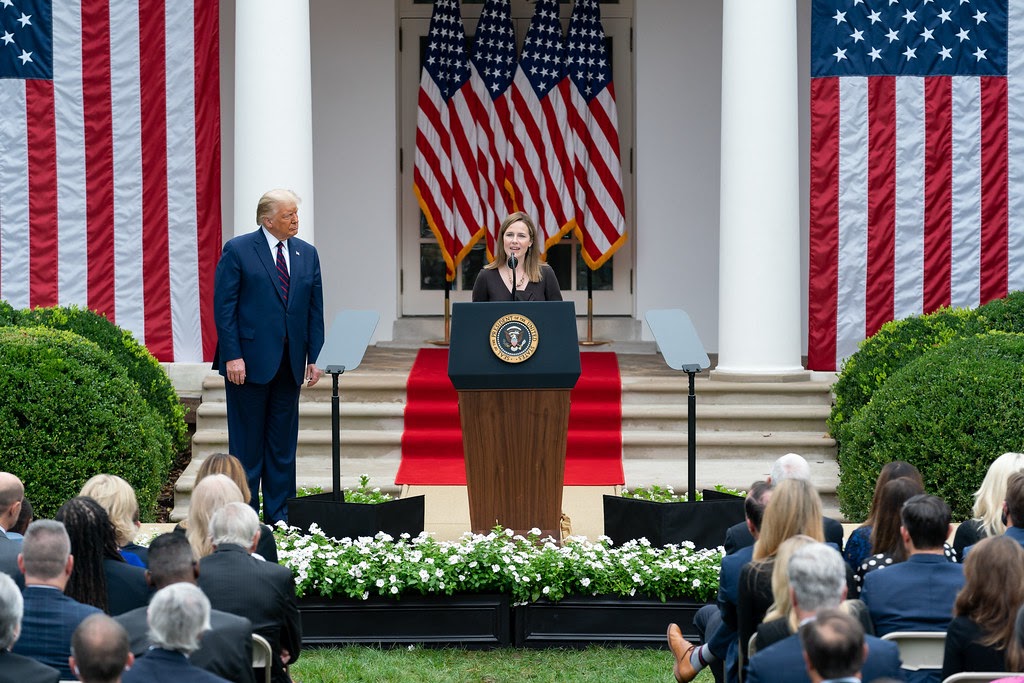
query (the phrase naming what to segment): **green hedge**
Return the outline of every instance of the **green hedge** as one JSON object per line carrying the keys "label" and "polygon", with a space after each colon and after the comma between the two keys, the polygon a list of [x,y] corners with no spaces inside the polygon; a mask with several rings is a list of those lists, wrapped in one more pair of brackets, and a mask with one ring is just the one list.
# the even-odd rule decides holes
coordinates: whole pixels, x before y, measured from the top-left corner
{"label": "green hedge", "polygon": [[[957,520],[971,517],[972,494],[979,486],[990,463],[1003,452],[1024,449],[1024,335],[994,332],[952,341],[924,353],[891,374],[861,410],[847,423],[839,452],[840,482],[837,491],[843,516],[853,520],[863,519],[869,511],[874,484],[883,465],[896,459],[911,462],[921,471],[927,491],[947,500]],[[951,326],[941,326],[935,330],[946,334]]]}
{"label": "green hedge", "polygon": [[[142,398],[157,411],[171,439],[176,452],[184,450],[188,447],[188,433],[184,418],[184,409],[167,375],[147,349],[136,341],[130,333],[118,327],[100,314],[73,306],[31,309],[18,312],[15,318],[15,324],[27,327],[41,326],[73,332],[94,342],[111,355],[137,385]],[[4,313],[0,309],[0,324],[3,324]]]}
{"label": "green hedge", "polygon": [[37,517],[51,517],[62,503],[77,493],[88,478],[103,471],[121,476],[134,486],[144,521],[153,519],[158,495],[166,479],[173,455],[171,440],[159,416],[141,396],[121,365],[98,345],[70,332],[39,327],[4,327],[0,329],[0,417],[0,451],[3,455],[3,468],[22,478]]}

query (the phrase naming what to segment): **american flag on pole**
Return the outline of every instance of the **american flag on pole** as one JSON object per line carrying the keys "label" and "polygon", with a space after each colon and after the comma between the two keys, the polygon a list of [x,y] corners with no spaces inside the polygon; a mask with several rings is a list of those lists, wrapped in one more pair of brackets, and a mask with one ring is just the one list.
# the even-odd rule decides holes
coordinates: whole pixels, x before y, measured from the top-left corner
{"label": "american flag on pole", "polygon": [[429,27],[429,40],[422,72],[418,102],[414,188],[421,209],[442,250],[449,282],[454,279],[458,265],[475,243],[486,234],[483,210],[478,189],[479,179],[477,129],[479,104],[471,82],[465,35],[458,0],[435,0]]}
{"label": "american flag on pole", "polygon": [[493,242],[503,219],[514,210],[512,199],[506,187],[506,167],[509,151],[509,139],[513,134],[510,109],[509,90],[517,65],[514,27],[511,16],[510,0],[487,0],[482,10],[475,36],[471,67],[471,80],[478,103],[480,117],[477,124],[478,162],[481,175],[480,193],[485,219],[488,255],[494,256]]}
{"label": "american flag on pole", "polygon": [[160,361],[200,361],[211,358],[215,339],[211,306],[213,274],[220,251],[221,224],[220,209],[218,3],[193,0],[0,0],[0,296],[15,308],[75,304],[98,311],[135,335]]}
{"label": "american flag on pole", "polygon": [[974,307],[1024,286],[1024,21],[1024,3],[1005,0],[814,0],[812,11],[809,316],[808,367],[817,370],[833,370],[886,321],[932,311],[943,306]]}
{"label": "american flag on pole", "polygon": [[568,142],[568,118],[569,86],[565,70],[565,52],[558,0],[537,0],[536,5],[512,86],[513,128],[511,167],[508,177],[517,208],[533,217],[543,237],[545,250],[573,228],[572,164]]}
{"label": "american flag on pole", "polygon": [[577,236],[581,243],[583,259],[591,269],[597,269],[608,260],[626,239],[624,198],[622,192],[617,113],[610,60],[607,53],[598,0],[577,0],[570,20],[567,51],[568,73],[572,86],[569,114],[574,162]]}

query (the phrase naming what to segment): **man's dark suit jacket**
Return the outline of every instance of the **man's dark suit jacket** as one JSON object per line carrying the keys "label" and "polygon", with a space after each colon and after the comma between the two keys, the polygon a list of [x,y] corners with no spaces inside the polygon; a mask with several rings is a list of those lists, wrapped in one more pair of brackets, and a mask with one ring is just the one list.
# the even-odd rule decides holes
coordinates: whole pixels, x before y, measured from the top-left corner
{"label": "man's dark suit jacket", "polygon": [[103,563],[107,586],[108,611],[111,616],[116,616],[137,608],[146,606],[153,592],[146,580],[145,569],[120,561],[104,558]]}
{"label": "man's dark suit jacket", "polygon": [[[204,632],[200,640],[200,648],[189,656],[189,660],[192,664],[235,683],[255,683],[252,665],[252,625],[248,619],[218,610],[211,610],[210,618],[211,630]],[[145,606],[120,615],[116,619],[129,633],[131,651],[137,658],[145,656],[149,650],[151,643],[148,636],[148,627]]]}
{"label": "man's dark suit jacket", "polygon": [[57,683],[60,679],[60,672],[55,668],[48,666],[28,657],[0,650],[0,683]]}
{"label": "man's dark suit jacket", "polygon": [[[724,545],[725,553],[731,554],[744,547],[754,545],[754,540],[748,529],[745,521],[732,526],[727,530]],[[844,531],[841,523],[834,519],[827,517],[823,517],[823,530],[826,543],[831,543],[841,550],[843,545]]]}
{"label": "man's dark suit jacket", "polygon": [[23,576],[17,564],[17,557],[21,550],[21,542],[9,538],[0,531],[0,572],[5,573],[15,580],[19,587],[23,587]]}
{"label": "man's dark suit jacket", "polygon": [[292,571],[286,567],[252,558],[240,545],[224,544],[217,547],[213,553],[200,560],[199,586],[208,597],[213,608],[248,618],[254,631],[267,639],[273,649],[273,681],[283,683],[289,680],[279,657],[282,649],[288,650],[292,662],[298,658],[301,647],[301,621],[297,606]]}
{"label": "man's dark suit jacket", "polygon": [[[811,683],[806,669],[802,649],[798,635],[792,635],[758,652],[751,658],[744,683]],[[869,649],[867,658],[862,668],[862,681],[872,681],[878,678],[890,678],[900,681],[904,680],[898,649],[895,643],[870,636],[864,636]]]}
{"label": "man's dark suit jacket", "polygon": [[17,654],[32,658],[58,670],[62,679],[72,680],[76,677],[71,672],[68,662],[71,637],[75,629],[86,617],[102,612],[93,606],[82,604],[65,595],[57,588],[31,585],[24,588],[24,612],[21,633],[12,650]]}
{"label": "man's dark suit jacket", "polygon": [[224,679],[192,664],[183,654],[159,648],[152,648],[146,656],[136,660],[132,667],[123,674],[121,683],[226,683]]}
{"label": "man's dark suit jacket", "polygon": [[314,246],[295,237],[288,239],[289,263],[289,293],[286,307],[279,289],[275,263],[262,228],[235,238],[225,244],[216,274],[214,304],[217,339],[213,368],[226,377],[226,361],[241,358],[245,360],[246,382],[268,384],[278,372],[287,338],[290,365],[296,384],[303,383],[306,363],[314,363],[324,342],[322,287],[319,258]]}

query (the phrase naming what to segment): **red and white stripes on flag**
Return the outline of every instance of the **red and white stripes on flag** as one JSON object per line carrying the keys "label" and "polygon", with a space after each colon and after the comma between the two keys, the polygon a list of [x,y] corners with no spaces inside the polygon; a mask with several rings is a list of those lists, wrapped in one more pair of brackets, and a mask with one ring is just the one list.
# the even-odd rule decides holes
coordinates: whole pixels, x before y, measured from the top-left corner
{"label": "red and white stripes on flag", "polygon": [[969,3],[925,3],[912,12],[882,0],[815,0],[812,12],[811,154],[808,368],[833,371],[885,322],[950,306],[974,307],[1024,286],[1024,52],[1021,43],[1024,15],[1022,3],[1003,0],[973,0]]}
{"label": "red and white stripes on flag", "polygon": [[533,217],[542,236],[545,250],[557,242],[574,227],[575,209],[571,184],[573,177],[568,122],[569,85],[565,69],[565,51],[560,20],[558,0],[537,0],[511,90],[513,136],[508,181],[517,209]]}
{"label": "red and white stripes on flag", "polygon": [[429,27],[429,40],[422,72],[418,102],[414,188],[421,209],[440,246],[446,263],[448,281],[455,279],[456,268],[472,247],[486,232],[479,187],[481,177],[478,161],[477,121],[481,120],[480,107],[471,82],[465,35],[458,0],[435,0]]}
{"label": "red and white stripes on flag", "polygon": [[58,0],[15,0],[0,6],[0,164],[0,296],[15,308],[75,304],[96,310],[135,335],[161,361],[201,361],[212,357],[215,334],[212,322],[212,277],[220,251],[220,209],[218,4],[192,0]]}
{"label": "red and white stripes on flag", "polygon": [[567,57],[568,76],[571,83],[571,105],[569,109],[569,125],[571,130],[576,208],[576,234],[581,243],[583,259],[591,269],[598,269],[626,240],[624,201],[621,184],[621,166],[617,125],[617,114],[610,59],[607,53],[598,0],[576,0],[569,27]]}

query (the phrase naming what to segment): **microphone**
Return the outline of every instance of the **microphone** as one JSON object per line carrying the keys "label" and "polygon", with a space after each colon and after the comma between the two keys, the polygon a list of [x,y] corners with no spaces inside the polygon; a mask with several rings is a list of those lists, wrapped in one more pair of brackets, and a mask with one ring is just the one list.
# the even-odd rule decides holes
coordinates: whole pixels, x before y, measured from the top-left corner
{"label": "microphone", "polygon": [[507,266],[512,272],[512,302],[516,301],[516,294],[517,284],[516,269],[518,265],[518,258],[514,255],[510,255],[507,261]]}

